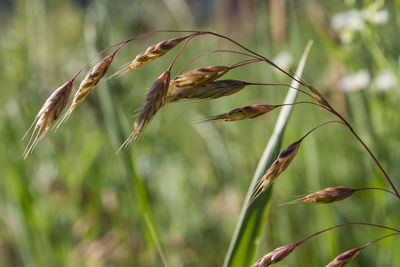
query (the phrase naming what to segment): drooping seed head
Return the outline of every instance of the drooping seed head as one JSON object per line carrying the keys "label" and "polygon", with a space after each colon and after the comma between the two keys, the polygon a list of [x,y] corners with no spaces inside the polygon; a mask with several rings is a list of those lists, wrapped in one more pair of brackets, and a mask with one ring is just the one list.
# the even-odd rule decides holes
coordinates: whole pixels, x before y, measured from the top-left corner
{"label": "drooping seed head", "polygon": [[[26,149],[25,148],[24,156],[25,158],[34,148],[36,144],[47,132],[53,123],[59,116],[67,104],[72,90],[73,85],[73,81],[68,81],[53,92],[45,102],[36,116],[34,121],[28,131],[25,135],[29,132],[31,128],[35,125],[33,132]],[[36,135],[34,139],[33,138],[36,132]]]}
{"label": "drooping seed head", "polygon": [[362,248],[355,248],[350,250],[349,250],[340,254],[332,261],[325,266],[327,267],[342,267],[348,264],[349,263],[361,252]]}
{"label": "drooping seed head", "polygon": [[225,96],[231,95],[243,89],[248,83],[241,81],[228,79],[230,80],[222,80],[213,82],[200,86],[186,86],[182,87],[174,86],[170,86],[170,90],[168,94],[167,102],[173,102],[184,99],[214,99]]}
{"label": "drooping seed head", "polygon": [[170,96],[174,96],[182,94],[186,94],[190,91],[199,87],[210,83],[222,76],[229,71],[230,68],[226,66],[208,66],[210,67],[199,68],[189,71],[178,76],[171,80],[170,83],[168,95]]}
{"label": "drooping seed head", "polygon": [[260,179],[256,188],[253,196],[250,202],[251,203],[262,193],[271,185],[284,170],[286,170],[296,155],[301,143],[302,139],[301,139],[291,144],[283,150],[280,153],[277,158],[268,169],[261,179]]}
{"label": "drooping seed head", "polygon": [[131,70],[136,69],[164,55],[173,48],[181,42],[187,38],[188,37],[178,37],[180,38],[175,38],[162,41],[156,44],[154,44],[149,47],[143,52],[136,56],[134,60],[126,67]]}
{"label": "drooping seed head", "polygon": [[164,55],[180,43],[188,37],[182,37],[165,40],[150,46],[143,52],[139,54],[125,67],[120,70],[116,73],[111,76],[110,78],[117,75],[121,75],[125,73],[130,70],[133,70],[139,68],[144,65],[149,63],[158,58]]}
{"label": "drooping seed head", "polygon": [[59,121],[57,125],[57,128],[64,122],[67,120],[70,115],[77,105],[83,101],[96,86],[98,83],[104,76],[109,68],[110,64],[111,64],[114,57],[115,53],[113,53],[103,59],[92,68],[87,74],[80,84],[79,88],[75,94],[72,102],[69,108]]}
{"label": "drooping seed head", "polygon": [[253,266],[254,267],[265,267],[278,262],[282,260],[292,252],[298,245],[298,244],[294,243],[296,244],[291,244],[280,247],[270,252],[258,260],[257,261]]}
{"label": "drooping seed head", "polygon": [[312,86],[307,84],[306,87],[311,94],[312,97],[320,104],[326,107],[330,108],[330,106],[326,99],[319,93],[319,91]]}
{"label": "drooping seed head", "polygon": [[110,65],[114,57],[114,54],[111,54],[103,59],[90,70],[82,81],[78,90],[75,94],[74,97],[73,102],[71,105],[70,109],[74,109],[78,104],[84,100],[91,91],[95,88],[98,83],[104,76],[109,68]]}
{"label": "drooping seed head", "polygon": [[155,81],[152,85],[149,92],[146,97],[138,116],[134,124],[134,128],[128,139],[124,142],[123,147],[127,147],[143,130],[150,122],[151,120],[158,111],[165,103],[165,99],[168,89],[170,78],[170,72],[165,70]]}
{"label": "drooping seed head", "polygon": [[255,104],[253,105],[249,105],[241,107],[234,109],[229,112],[211,117],[205,120],[208,121],[234,121],[248,119],[255,118],[271,111],[277,107],[275,105],[263,104]]}
{"label": "drooping seed head", "polygon": [[293,201],[290,203],[330,203],[342,200],[352,195],[357,190],[353,188],[347,187],[337,186],[339,187],[334,187],[326,188],[322,190],[309,194],[303,197]]}

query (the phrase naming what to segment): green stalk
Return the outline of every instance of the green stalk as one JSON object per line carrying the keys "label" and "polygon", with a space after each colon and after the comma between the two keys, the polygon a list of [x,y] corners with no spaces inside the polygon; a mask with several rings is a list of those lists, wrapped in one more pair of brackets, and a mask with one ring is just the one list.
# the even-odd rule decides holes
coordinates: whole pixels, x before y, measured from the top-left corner
{"label": "green stalk", "polygon": [[[237,225],[225,258],[224,267],[230,267],[235,266],[239,267],[250,266],[254,261],[259,244],[257,242],[261,236],[266,220],[267,210],[270,197],[272,193],[272,186],[262,194],[250,205],[250,201],[258,181],[262,177],[266,170],[276,158],[280,151],[283,134],[293,107],[289,105],[283,107],[280,113],[273,132],[259,162],[251,183],[246,196]],[[298,79],[301,77],[304,67],[312,42],[309,40],[301,59],[295,75]],[[289,104],[295,101],[298,91],[294,89],[290,89],[286,97],[284,103]],[[293,80],[290,87],[298,88],[299,83]]]}

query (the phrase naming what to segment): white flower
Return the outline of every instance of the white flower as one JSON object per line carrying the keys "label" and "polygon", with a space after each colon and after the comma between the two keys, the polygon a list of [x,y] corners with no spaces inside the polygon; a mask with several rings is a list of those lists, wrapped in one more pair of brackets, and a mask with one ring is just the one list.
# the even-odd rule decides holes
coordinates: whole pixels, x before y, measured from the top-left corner
{"label": "white flower", "polygon": [[347,75],[340,79],[338,83],[338,86],[342,91],[347,92],[353,92],[358,91],[364,88],[369,84],[370,80],[370,74],[367,70],[363,69],[355,73]]}
{"label": "white flower", "polygon": [[396,84],[396,79],[392,73],[388,70],[381,70],[378,74],[374,80],[374,89],[376,89],[378,91],[388,91],[388,90],[393,88]]}
{"label": "white flower", "polygon": [[362,17],[366,20],[379,25],[387,23],[387,22],[389,19],[389,13],[387,9],[380,10],[376,11],[375,12],[368,9],[365,9],[361,10]]}
{"label": "white flower", "polygon": [[362,30],[364,27],[364,22],[359,10],[353,9],[349,9],[351,10],[344,11],[336,14],[332,17],[331,22],[331,26],[336,30],[342,30],[346,29],[353,30]]}

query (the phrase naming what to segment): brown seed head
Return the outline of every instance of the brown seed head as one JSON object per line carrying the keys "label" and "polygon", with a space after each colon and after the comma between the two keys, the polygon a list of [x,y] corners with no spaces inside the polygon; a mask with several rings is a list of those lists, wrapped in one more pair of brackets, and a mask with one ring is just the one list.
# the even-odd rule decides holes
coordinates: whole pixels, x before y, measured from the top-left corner
{"label": "brown seed head", "polygon": [[332,261],[325,266],[327,267],[342,267],[348,264],[349,263],[361,252],[362,248],[357,248],[346,251],[340,254]]}
{"label": "brown seed head", "polygon": [[255,104],[253,105],[249,105],[231,110],[230,112],[214,116],[207,119],[205,120],[208,121],[234,121],[248,119],[255,118],[271,111],[277,107],[275,105],[261,104]]}
{"label": "brown seed head", "polygon": [[199,87],[210,83],[222,76],[229,71],[230,68],[226,66],[208,66],[210,67],[199,68],[189,71],[180,75],[176,77],[170,81],[169,91],[168,96],[175,96],[181,94],[189,94],[187,92]]}
{"label": "brown seed head", "polygon": [[184,99],[214,99],[225,96],[231,95],[243,89],[247,84],[246,82],[237,80],[221,80],[213,82],[200,86],[183,86],[185,87],[170,86],[170,91],[168,95],[167,102],[173,102]]}
{"label": "brown seed head", "polygon": [[128,138],[122,146],[127,147],[143,130],[150,122],[151,120],[158,111],[165,103],[165,99],[168,89],[170,78],[170,71],[166,71],[160,75],[155,81],[152,85],[149,92],[146,97],[144,103],[141,108],[140,112],[134,124],[134,128],[132,132]]}
{"label": "brown seed head", "polygon": [[326,188],[322,190],[309,194],[299,199],[293,201],[290,203],[330,203],[342,200],[352,195],[357,190],[349,187],[344,187],[340,186],[338,187],[334,187]]}
{"label": "brown seed head", "polygon": [[188,37],[178,37],[180,38],[175,38],[162,41],[149,47],[143,52],[136,56],[136,57],[127,67],[127,69],[131,70],[136,69],[164,55],[170,50]]}
{"label": "brown seed head", "polygon": [[289,165],[296,155],[300,145],[303,139],[301,139],[291,144],[283,150],[281,152],[276,159],[268,169],[261,179],[260,179],[253,195],[249,203],[251,203],[262,193],[267,189],[284,170],[286,170]]}
{"label": "brown seed head", "polygon": [[289,165],[296,155],[302,140],[300,140],[291,144],[283,150],[281,152],[278,156],[277,158],[264,175],[261,180],[263,180],[262,186],[266,189],[284,170],[286,170]]}
{"label": "brown seed head", "polygon": [[[32,125],[24,137],[30,130],[36,122],[31,138],[26,149],[25,148],[24,157],[25,157],[32,151],[39,139],[43,137],[56,119],[58,118],[60,114],[67,104],[72,90],[73,85],[73,81],[68,81],[53,92],[45,102],[40,110],[36,116],[34,121]],[[36,137],[32,140],[32,139],[36,132]]]}
{"label": "brown seed head", "polygon": [[265,267],[278,262],[282,260],[287,256],[296,248],[298,244],[290,244],[275,249],[264,256],[257,261],[253,266],[254,267]]}
{"label": "brown seed head", "polygon": [[320,104],[326,107],[330,108],[330,106],[326,99],[319,93],[319,91],[312,86],[307,84],[306,87],[311,94],[312,97]]}
{"label": "brown seed head", "polygon": [[82,81],[78,90],[75,94],[74,97],[73,102],[69,108],[69,112],[73,112],[72,111],[78,104],[84,100],[91,91],[95,88],[99,81],[103,78],[107,71],[113,59],[115,54],[111,54],[103,59],[90,70]]}

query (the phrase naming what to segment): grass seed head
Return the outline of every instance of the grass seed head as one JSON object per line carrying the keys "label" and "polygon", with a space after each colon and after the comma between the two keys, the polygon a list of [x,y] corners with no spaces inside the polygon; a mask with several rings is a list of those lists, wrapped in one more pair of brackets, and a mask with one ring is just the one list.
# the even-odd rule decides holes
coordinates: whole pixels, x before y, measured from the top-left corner
{"label": "grass seed head", "polygon": [[79,103],[83,101],[96,86],[98,83],[104,76],[109,68],[110,64],[111,64],[114,57],[115,53],[113,53],[103,59],[90,70],[84,78],[81,83],[76,93],[75,93],[73,101],[67,112],[63,116],[58,123],[57,127],[67,119]]}
{"label": "grass seed head", "polygon": [[73,81],[68,81],[53,92],[45,102],[36,116],[34,121],[28,131],[24,137],[27,135],[31,128],[35,125],[32,135],[26,148],[24,154],[24,159],[32,151],[37,143],[47,132],[53,123],[59,116],[67,104],[72,90],[73,85]]}
{"label": "grass seed head", "polygon": [[264,256],[257,261],[253,266],[254,267],[265,267],[278,262],[282,260],[292,252],[297,246],[297,244],[290,244],[275,249]]}
{"label": "grass seed head", "polygon": [[141,133],[161,107],[165,104],[165,98],[167,93],[170,80],[170,72],[165,70],[155,81],[152,85],[149,92],[146,97],[138,116],[134,124],[134,128],[132,132],[128,138],[121,147],[126,147]]}
{"label": "grass seed head", "polygon": [[195,86],[191,85],[182,87],[171,85],[167,100],[169,102],[173,102],[178,101],[184,99],[214,99],[225,96],[231,95],[243,89],[248,83],[243,81],[235,80],[222,80],[218,81],[212,82],[201,86]]}
{"label": "grass seed head", "polygon": [[144,65],[149,63],[158,58],[164,55],[188,37],[178,37],[180,38],[175,38],[161,41],[161,42],[154,44],[150,46],[143,52],[139,54],[125,67],[120,70],[116,73],[111,76],[110,78],[115,76],[122,75],[128,71],[139,68]]}
{"label": "grass seed head", "polygon": [[272,184],[283,171],[287,169],[287,168],[295,157],[300,146],[302,139],[301,139],[291,144],[283,150],[281,152],[260,180],[257,185],[253,196],[250,202],[251,203],[262,193]]}
{"label": "grass seed head", "polygon": [[208,118],[206,121],[234,121],[248,119],[255,118],[271,111],[277,107],[275,105],[263,104],[255,104],[253,105],[249,105],[241,107],[234,109],[227,113],[225,113]]}
{"label": "grass seed head", "polygon": [[311,94],[312,97],[320,104],[328,108],[330,108],[330,106],[326,99],[320,94],[318,90],[313,87],[313,86],[306,84],[306,87]]}
{"label": "grass seed head", "polygon": [[293,201],[290,203],[330,203],[342,200],[352,195],[357,190],[349,187],[344,187],[340,186],[338,187],[334,187],[326,188],[322,190],[309,194],[303,197]]}
{"label": "grass seed head", "polygon": [[176,95],[185,91],[191,90],[196,88],[210,83],[222,76],[229,71],[230,68],[226,66],[208,66],[210,67],[199,68],[189,71],[180,75],[176,77],[170,81],[169,95]]}
{"label": "grass seed head", "polygon": [[348,264],[349,263],[361,252],[362,248],[357,248],[346,251],[340,254],[332,261],[325,266],[327,267],[342,267]]}

